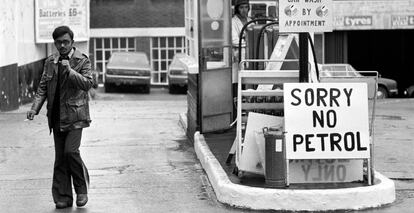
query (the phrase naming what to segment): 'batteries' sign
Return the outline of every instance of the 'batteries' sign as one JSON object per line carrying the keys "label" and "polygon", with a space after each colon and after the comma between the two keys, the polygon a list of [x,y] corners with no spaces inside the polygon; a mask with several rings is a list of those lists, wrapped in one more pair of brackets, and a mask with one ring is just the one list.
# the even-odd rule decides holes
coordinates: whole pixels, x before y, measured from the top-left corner
{"label": "'batteries' sign", "polygon": [[279,0],[279,28],[280,32],[327,32],[332,31],[333,27],[333,10],[333,5],[332,0]]}
{"label": "'batteries' sign", "polygon": [[58,1],[54,0],[35,0],[35,37],[36,43],[53,43],[52,33],[55,28],[59,26],[65,25],[70,27],[74,33],[74,40],[79,41],[89,41],[89,0],[62,0]]}
{"label": "'batteries' sign", "polygon": [[285,129],[286,133],[286,153],[287,159],[358,159],[370,157],[369,138],[368,109],[367,83],[320,83],[316,84],[306,83],[284,83],[284,90]]}

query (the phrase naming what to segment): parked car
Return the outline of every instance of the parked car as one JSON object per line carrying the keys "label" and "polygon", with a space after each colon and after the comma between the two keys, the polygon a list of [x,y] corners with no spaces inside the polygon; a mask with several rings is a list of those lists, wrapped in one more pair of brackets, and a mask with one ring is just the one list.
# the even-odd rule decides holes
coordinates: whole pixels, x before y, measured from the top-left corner
{"label": "parked car", "polygon": [[[351,77],[362,77],[363,75],[349,64],[319,64],[320,76],[323,77],[339,76],[344,77],[344,76]],[[386,98],[398,95],[397,82],[394,80],[386,78],[383,78],[379,75],[378,82],[377,98],[382,99],[382,98]]]}
{"label": "parked car", "polygon": [[187,77],[188,72],[185,67],[182,60],[186,57],[188,57],[186,54],[182,53],[177,53],[174,57],[171,63],[167,72],[168,84],[169,93],[173,93],[176,89],[181,88],[186,88],[188,80]]}
{"label": "parked car", "polygon": [[414,85],[411,85],[411,86],[407,88],[404,92],[404,95],[408,96],[406,97],[414,98]]}
{"label": "parked car", "polygon": [[105,79],[104,88],[105,86],[105,92],[110,92],[114,86],[125,85],[135,85],[143,87],[143,93],[150,93],[151,68],[147,55],[143,52],[113,52],[106,66]]}

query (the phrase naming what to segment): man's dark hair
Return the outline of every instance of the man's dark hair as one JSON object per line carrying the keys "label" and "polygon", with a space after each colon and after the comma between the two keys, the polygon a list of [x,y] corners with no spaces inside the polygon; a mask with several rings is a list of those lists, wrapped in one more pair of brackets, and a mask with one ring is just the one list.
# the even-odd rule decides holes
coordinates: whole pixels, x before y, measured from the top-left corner
{"label": "man's dark hair", "polygon": [[55,40],[60,37],[66,34],[67,32],[72,40],[73,40],[74,35],[72,30],[67,26],[60,26],[56,28],[55,29],[52,34],[53,39]]}

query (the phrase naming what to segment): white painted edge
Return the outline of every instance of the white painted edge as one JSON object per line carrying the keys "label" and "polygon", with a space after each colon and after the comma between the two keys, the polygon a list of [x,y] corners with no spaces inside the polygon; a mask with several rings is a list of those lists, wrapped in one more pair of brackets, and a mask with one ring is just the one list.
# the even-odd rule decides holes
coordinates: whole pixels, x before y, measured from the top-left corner
{"label": "white painted edge", "polygon": [[375,176],[381,182],[372,186],[367,186],[351,188],[331,189],[309,189],[305,190],[291,189],[275,189],[252,187],[232,183],[218,161],[212,153],[206,143],[203,135],[198,132],[194,133],[194,146],[196,154],[203,167],[216,194],[217,199],[221,202],[237,207],[260,210],[279,210],[302,211],[350,210],[355,210],[368,208],[372,208],[391,203],[396,199],[394,182],[376,171]]}

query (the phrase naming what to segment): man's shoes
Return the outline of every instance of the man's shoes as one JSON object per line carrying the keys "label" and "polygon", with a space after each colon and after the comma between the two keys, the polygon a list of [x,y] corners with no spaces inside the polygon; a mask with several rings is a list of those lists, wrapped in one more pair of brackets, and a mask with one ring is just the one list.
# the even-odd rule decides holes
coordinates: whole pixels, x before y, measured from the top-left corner
{"label": "man's shoes", "polygon": [[76,205],[79,207],[86,205],[87,201],[88,203],[88,198],[87,194],[78,194],[77,197],[76,201]]}
{"label": "man's shoes", "polygon": [[69,202],[60,201],[56,202],[56,209],[61,209],[69,207],[72,207],[72,202]]}

